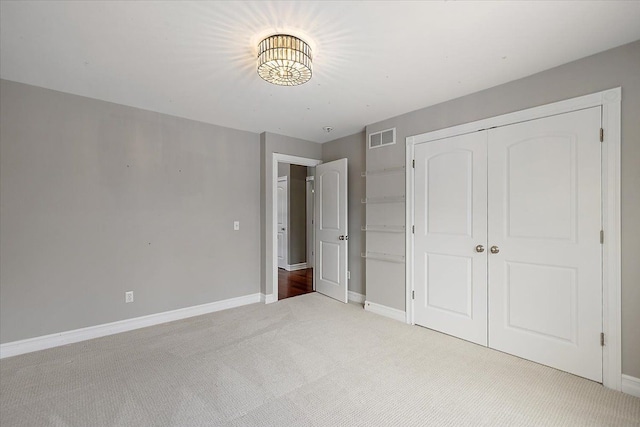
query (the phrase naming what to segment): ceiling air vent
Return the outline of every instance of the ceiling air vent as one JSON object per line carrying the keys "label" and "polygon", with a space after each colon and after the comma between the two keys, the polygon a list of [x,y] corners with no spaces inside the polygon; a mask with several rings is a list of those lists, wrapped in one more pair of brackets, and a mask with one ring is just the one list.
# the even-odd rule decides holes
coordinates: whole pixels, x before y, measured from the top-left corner
{"label": "ceiling air vent", "polygon": [[396,140],[396,128],[394,128],[385,130],[369,134],[369,148],[376,148],[385,146],[395,144]]}

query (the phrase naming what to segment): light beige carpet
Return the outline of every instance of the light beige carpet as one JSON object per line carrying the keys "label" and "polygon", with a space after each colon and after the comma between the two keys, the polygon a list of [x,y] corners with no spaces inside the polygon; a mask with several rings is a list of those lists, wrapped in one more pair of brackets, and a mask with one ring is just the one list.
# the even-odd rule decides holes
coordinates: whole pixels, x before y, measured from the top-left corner
{"label": "light beige carpet", "polygon": [[640,425],[640,399],[609,390],[593,382],[425,329],[390,320],[364,311],[359,305],[342,304],[314,293],[267,305],[257,304],[80,343],[0,360],[0,423],[2,427],[19,426],[333,426],[505,425],[514,426],[577,426]]}

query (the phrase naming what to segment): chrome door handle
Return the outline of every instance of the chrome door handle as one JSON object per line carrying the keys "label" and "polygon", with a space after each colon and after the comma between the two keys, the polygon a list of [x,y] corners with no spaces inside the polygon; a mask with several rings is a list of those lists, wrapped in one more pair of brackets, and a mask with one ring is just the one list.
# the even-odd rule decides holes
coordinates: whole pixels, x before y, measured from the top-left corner
{"label": "chrome door handle", "polygon": [[484,252],[485,249],[484,249],[483,245],[477,245],[475,248],[476,252],[480,253]]}
{"label": "chrome door handle", "polygon": [[492,254],[496,254],[499,253],[499,248],[496,246],[491,246],[490,251]]}

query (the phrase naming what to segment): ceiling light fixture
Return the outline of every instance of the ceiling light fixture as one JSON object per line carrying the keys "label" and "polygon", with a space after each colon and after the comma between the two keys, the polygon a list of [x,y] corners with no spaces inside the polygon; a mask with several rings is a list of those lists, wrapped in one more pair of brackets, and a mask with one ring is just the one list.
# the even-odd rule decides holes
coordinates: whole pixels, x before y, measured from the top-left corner
{"label": "ceiling light fixture", "polygon": [[284,34],[277,34],[266,38],[258,44],[258,73],[262,79],[273,84],[287,86],[293,86],[303,84],[310,80],[312,73],[312,54],[311,49],[307,43],[296,37]]}

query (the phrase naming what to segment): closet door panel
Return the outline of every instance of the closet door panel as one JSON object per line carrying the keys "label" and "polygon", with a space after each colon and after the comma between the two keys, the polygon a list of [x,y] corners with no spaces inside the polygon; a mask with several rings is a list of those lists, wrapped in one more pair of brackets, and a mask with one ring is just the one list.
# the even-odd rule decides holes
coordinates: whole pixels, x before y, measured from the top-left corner
{"label": "closet door panel", "polygon": [[601,107],[597,107],[489,130],[488,151],[488,246],[496,248],[489,255],[489,347],[503,351],[598,381],[602,381],[602,350],[600,346],[600,335],[602,324],[602,293],[600,232],[601,228],[600,172],[601,168],[599,132]]}
{"label": "closet door panel", "polygon": [[439,331],[483,345],[487,344],[487,275],[486,252],[475,251],[478,245],[486,246],[487,225],[486,194],[486,131],[422,144],[415,147],[415,243],[414,284],[415,288],[414,317],[416,323]]}

